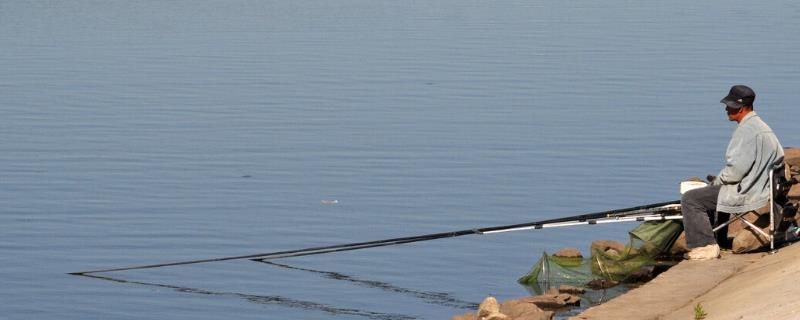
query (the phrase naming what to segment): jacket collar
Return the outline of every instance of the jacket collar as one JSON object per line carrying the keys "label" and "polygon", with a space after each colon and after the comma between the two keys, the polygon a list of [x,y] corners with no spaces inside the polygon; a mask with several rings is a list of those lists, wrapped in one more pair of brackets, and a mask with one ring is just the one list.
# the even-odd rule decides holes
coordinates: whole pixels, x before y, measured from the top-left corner
{"label": "jacket collar", "polygon": [[746,115],[740,122],[739,125],[741,125],[743,124],[750,119],[757,116],[756,112],[754,111],[752,111]]}

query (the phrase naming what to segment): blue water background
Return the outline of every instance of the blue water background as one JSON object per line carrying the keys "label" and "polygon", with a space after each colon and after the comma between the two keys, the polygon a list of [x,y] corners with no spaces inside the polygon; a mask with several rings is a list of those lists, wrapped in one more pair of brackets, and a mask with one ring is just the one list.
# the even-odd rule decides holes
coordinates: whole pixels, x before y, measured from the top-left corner
{"label": "blue water background", "polygon": [[747,83],[758,92],[756,109],[786,146],[800,146],[798,96],[800,84],[800,4],[792,1],[450,1],[335,0],[331,1],[78,1],[3,1],[0,10],[0,317],[10,319],[412,319],[442,319],[468,311],[465,306],[492,294],[502,300],[529,294],[515,282],[543,252],[571,246],[585,250],[593,239],[625,240],[631,224],[574,227],[459,238],[280,260],[296,270],[243,260],[102,274],[128,283],[66,275],[81,270],[248,254],[524,222],[677,199],[678,183],[685,177],[718,172],[733,125],[718,102],[732,84]]}

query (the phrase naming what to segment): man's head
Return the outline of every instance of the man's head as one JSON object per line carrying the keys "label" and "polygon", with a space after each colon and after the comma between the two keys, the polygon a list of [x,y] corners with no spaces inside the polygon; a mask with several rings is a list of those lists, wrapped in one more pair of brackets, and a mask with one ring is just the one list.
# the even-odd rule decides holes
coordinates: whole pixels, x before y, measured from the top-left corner
{"label": "man's head", "polygon": [[734,85],[730,90],[728,95],[719,101],[725,105],[727,114],[730,121],[740,122],[747,114],[753,110],[753,105],[756,95],[752,89],[744,85]]}

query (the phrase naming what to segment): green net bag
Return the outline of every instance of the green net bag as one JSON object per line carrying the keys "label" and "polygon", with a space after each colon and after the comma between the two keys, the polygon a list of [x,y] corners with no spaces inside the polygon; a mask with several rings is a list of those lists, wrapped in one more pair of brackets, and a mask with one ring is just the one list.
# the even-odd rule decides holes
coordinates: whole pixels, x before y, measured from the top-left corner
{"label": "green net bag", "polygon": [[641,271],[643,267],[653,266],[656,262],[656,258],[668,251],[683,230],[682,223],[673,220],[645,222],[629,232],[629,241],[622,251],[593,249],[590,258],[565,258],[548,255],[546,251],[525,276],[519,277],[518,282],[533,288],[535,292],[540,293],[544,289],[562,284],[566,284],[582,286],[594,280],[600,279],[624,282]]}
{"label": "green net bag", "polygon": [[613,250],[603,251],[596,249],[592,250],[592,272],[600,275],[604,278],[615,281],[625,281],[632,275],[641,272],[642,268],[655,265],[657,257],[668,251],[683,230],[682,223],[672,220],[666,221],[654,221],[646,222],[629,232],[630,239],[624,250],[617,252]]}

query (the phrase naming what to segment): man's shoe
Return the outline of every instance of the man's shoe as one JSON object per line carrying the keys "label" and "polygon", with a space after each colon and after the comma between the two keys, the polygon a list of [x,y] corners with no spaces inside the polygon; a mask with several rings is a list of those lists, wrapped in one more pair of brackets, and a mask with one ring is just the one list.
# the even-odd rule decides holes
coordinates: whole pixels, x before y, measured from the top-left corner
{"label": "man's shoe", "polygon": [[720,247],[716,244],[712,244],[706,246],[694,248],[686,254],[686,258],[690,260],[704,260],[715,259],[720,257]]}

